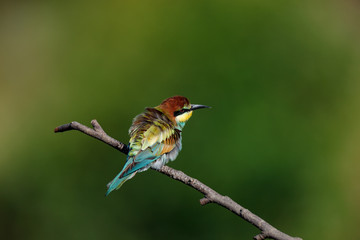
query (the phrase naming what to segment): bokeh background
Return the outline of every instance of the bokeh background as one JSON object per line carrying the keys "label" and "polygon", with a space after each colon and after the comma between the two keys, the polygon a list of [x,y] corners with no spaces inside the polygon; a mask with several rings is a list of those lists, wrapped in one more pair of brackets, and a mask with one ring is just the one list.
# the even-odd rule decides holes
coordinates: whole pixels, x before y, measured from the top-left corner
{"label": "bokeh background", "polygon": [[75,120],[88,125],[95,117],[110,135],[124,142],[128,141],[127,131],[134,116],[148,106],[156,106],[165,98],[175,95],[184,95],[194,103],[210,105],[212,109],[196,112],[183,131],[183,152],[169,166],[179,169],[227,195],[286,233],[306,239],[360,239],[358,229],[360,222],[359,156],[360,124],[359,104],[360,98],[360,4],[356,0],[254,1],[181,1],[135,1],[1,1],[0,9],[0,239],[129,239],[251,239],[259,230],[230,212],[216,205],[199,206],[200,193],[152,170],[140,174],[105,199],[106,184],[118,173],[125,161],[124,155],[108,146],[79,132],[53,133],[54,127]]}

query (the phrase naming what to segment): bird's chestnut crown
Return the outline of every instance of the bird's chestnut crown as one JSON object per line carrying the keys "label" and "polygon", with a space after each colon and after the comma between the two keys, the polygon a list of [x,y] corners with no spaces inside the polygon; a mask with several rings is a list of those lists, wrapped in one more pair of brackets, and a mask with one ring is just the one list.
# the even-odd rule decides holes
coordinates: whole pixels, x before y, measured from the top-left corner
{"label": "bird's chestnut crown", "polygon": [[190,102],[186,97],[180,96],[175,96],[167,99],[162,102],[159,107],[169,115],[177,122],[185,122],[191,117],[193,109],[194,110],[195,110],[203,108],[209,108],[208,106],[202,105],[190,104]]}

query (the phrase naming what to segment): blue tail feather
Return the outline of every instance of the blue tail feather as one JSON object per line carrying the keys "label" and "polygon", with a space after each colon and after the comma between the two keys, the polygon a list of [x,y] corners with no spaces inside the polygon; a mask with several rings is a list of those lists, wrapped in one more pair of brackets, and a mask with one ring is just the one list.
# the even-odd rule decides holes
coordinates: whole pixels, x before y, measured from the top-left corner
{"label": "blue tail feather", "polygon": [[[139,153],[134,157],[128,157],[127,161],[125,164],[123,168],[120,172],[112,181],[107,184],[108,188],[107,192],[105,196],[109,195],[109,193],[120,188],[124,182],[125,182],[130,179],[140,170],[140,171],[150,164],[162,156],[157,155],[153,155],[152,149],[149,148]],[[155,151],[159,151],[158,147]],[[119,177],[122,176],[121,178]]]}
{"label": "blue tail feather", "polygon": [[128,180],[132,178],[137,172],[133,172],[133,173],[121,178],[119,178],[119,177],[121,173],[118,174],[112,181],[108,183],[107,188],[108,186],[108,189],[105,195],[106,196],[108,196],[110,193],[111,192],[116,189],[116,190],[120,188],[124,182],[125,183]]}

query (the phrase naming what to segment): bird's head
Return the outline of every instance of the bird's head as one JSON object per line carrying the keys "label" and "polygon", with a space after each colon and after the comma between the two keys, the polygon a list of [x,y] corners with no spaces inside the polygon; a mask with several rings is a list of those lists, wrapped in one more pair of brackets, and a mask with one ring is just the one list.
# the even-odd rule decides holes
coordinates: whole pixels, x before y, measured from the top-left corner
{"label": "bird's head", "polygon": [[175,96],[164,100],[158,107],[159,108],[172,120],[178,124],[183,124],[187,122],[190,118],[192,116],[192,112],[195,110],[203,108],[210,108],[210,107],[203,105],[194,104],[190,104],[189,100],[185,97],[181,96]]}

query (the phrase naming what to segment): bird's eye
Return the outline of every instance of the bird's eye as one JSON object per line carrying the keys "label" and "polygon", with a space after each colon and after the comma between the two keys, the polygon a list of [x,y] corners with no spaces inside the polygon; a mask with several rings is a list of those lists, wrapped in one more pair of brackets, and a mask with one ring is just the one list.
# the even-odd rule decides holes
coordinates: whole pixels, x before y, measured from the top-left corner
{"label": "bird's eye", "polygon": [[186,112],[186,110],[184,109],[180,109],[182,110],[176,111],[175,110],[174,115],[175,117],[180,115]]}

